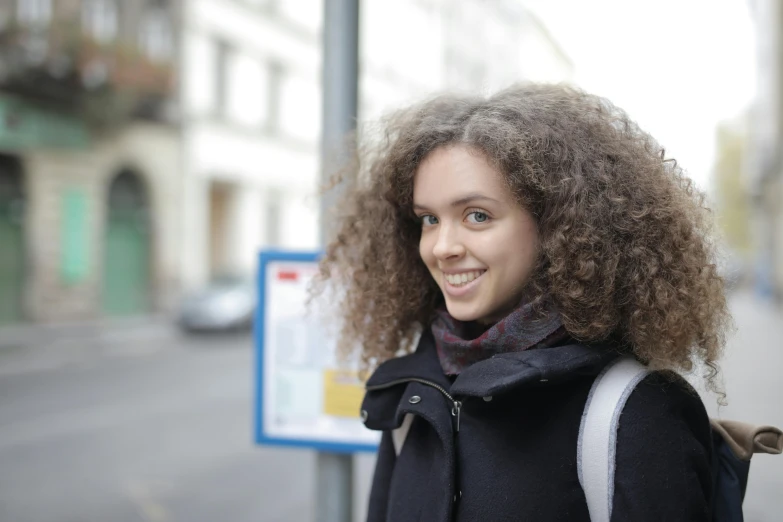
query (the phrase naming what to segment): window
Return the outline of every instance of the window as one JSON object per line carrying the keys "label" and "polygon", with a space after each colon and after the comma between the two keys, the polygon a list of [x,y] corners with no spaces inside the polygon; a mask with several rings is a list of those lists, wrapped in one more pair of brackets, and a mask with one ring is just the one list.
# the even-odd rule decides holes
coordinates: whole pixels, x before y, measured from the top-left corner
{"label": "window", "polygon": [[283,77],[283,65],[276,61],[270,61],[268,68],[268,84],[267,101],[268,105],[267,114],[267,129],[273,133],[278,132],[280,127],[280,106],[282,98],[282,93],[281,93]]}
{"label": "window", "polygon": [[51,21],[52,15],[52,0],[17,0],[17,18],[20,23],[34,25],[46,25]]}
{"label": "window", "polygon": [[95,38],[98,42],[107,43],[111,41],[116,37],[118,29],[118,12],[115,0],[84,0],[82,4],[82,26],[84,31]]}
{"label": "window", "polygon": [[216,47],[214,73],[215,89],[214,106],[216,114],[220,116],[224,116],[227,110],[229,74],[229,61],[231,54],[231,49],[228,43],[223,40],[216,40]]}
{"label": "window", "polygon": [[173,51],[172,27],[167,12],[162,7],[151,7],[142,16],[139,28],[139,46],[152,61],[164,62],[171,59]]}

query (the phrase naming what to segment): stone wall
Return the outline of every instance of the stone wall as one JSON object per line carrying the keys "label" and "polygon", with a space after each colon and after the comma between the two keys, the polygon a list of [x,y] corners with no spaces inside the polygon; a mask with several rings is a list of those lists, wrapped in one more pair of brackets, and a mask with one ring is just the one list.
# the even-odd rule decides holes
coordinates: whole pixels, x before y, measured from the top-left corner
{"label": "stone wall", "polygon": [[[26,315],[30,320],[46,322],[101,319],[102,313],[103,264],[109,184],[123,168],[131,169],[140,176],[147,190],[151,217],[150,274],[153,313],[171,311],[177,299],[179,278],[177,274],[180,248],[181,179],[179,134],[176,129],[155,124],[133,124],[111,136],[96,141],[89,149],[78,151],[34,150],[22,156],[27,188],[26,229],[27,272]],[[82,195],[86,203],[84,266],[83,274],[76,281],[68,281],[63,274],[63,233],[64,201],[68,192]]]}

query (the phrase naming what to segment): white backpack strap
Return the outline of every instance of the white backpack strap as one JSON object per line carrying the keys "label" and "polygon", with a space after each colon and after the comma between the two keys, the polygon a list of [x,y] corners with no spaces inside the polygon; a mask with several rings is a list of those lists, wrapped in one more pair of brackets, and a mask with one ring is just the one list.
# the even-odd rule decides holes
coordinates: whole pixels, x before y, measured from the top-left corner
{"label": "white backpack strap", "polygon": [[577,460],[579,480],[585,494],[591,522],[610,522],[613,503],[616,439],[620,415],[628,398],[636,386],[649,372],[647,368],[630,356],[623,356],[612,362],[598,375],[591,388],[582,417],[579,435]]}
{"label": "white backpack strap", "polygon": [[413,420],[413,414],[406,414],[400,427],[393,430],[391,434],[396,456],[399,456],[407,436],[409,430]]}

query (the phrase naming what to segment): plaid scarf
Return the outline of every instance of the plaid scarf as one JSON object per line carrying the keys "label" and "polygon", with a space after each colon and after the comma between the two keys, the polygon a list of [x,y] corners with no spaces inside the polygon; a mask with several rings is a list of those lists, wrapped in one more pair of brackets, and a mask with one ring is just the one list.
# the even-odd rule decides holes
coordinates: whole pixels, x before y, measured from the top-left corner
{"label": "plaid scarf", "polygon": [[552,305],[547,306],[543,317],[534,319],[531,304],[523,304],[475,338],[475,323],[459,321],[450,316],[445,309],[438,310],[431,327],[435,340],[438,356],[445,375],[456,375],[474,363],[489,358],[495,354],[522,351],[527,349],[549,347],[568,337],[559,315]]}

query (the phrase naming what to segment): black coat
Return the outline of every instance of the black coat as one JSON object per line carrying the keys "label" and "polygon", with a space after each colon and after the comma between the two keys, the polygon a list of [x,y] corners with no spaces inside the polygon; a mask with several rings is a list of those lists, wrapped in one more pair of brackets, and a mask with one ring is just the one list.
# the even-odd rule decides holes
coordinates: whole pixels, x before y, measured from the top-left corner
{"label": "black coat", "polygon": [[[442,373],[431,333],[425,332],[415,353],[383,363],[370,378],[362,408],[367,428],[383,431],[369,504],[368,522],[525,521],[589,521],[586,501],[577,476],[577,440],[585,401],[595,376],[616,354],[609,350],[575,344],[498,355],[467,368],[453,382]],[[708,417],[699,396],[684,380],[653,372],[636,387],[626,404],[619,423],[612,522],[708,522],[711,497],[711,435]],[[415,416],[399,458],[395,454],[390,431],[400,426],[408,412]]]}

